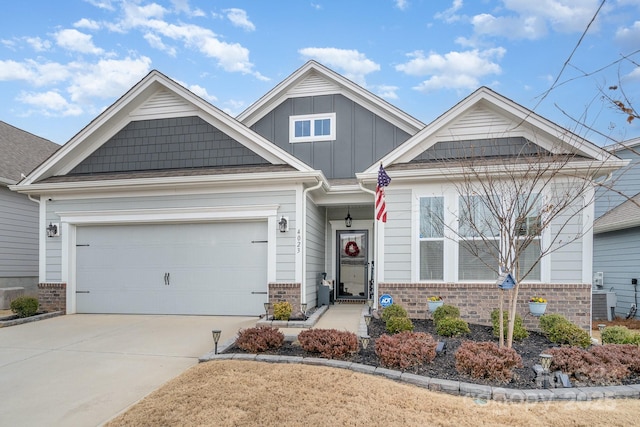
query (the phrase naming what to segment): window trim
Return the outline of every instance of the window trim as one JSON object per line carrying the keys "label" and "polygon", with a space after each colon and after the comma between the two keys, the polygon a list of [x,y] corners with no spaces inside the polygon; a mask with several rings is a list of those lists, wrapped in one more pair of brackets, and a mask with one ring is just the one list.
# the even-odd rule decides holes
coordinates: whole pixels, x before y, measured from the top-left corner
{"label": "window trim", "polygon": [[[442,236],[434,237],[423,237],[420,235],[422,215],[422,199],[441,199],[442,217],[443,221],[445,220],[445,206],[446,198],[444,194],[441,195],[421,195],[417,197],[418,209],[418,222],[417,229],[418,233],[417,252],[417,262],[418,268],[417,277],[419,282],[432,283],[441,283],[445,281],[446,267],[446,227],[443,222],[442,228]],[[421,252],[421,242],[442,242],[442,273],[443,277],[440,279],[423,279],[421,276],[422,263]]]}
{"label": "window trim", "polygon": [[[336,113],[324,113],[320,114],[297,115],[289,117],[289,142],[292,143],[326,141],[331,141],[336,139]],[[310,121],[310,136],[299,137],[295,137],[295,126],[297,122],[306,121]],[[315,127],[315,120],[326,120],[330,120],[329,135],[314,135]]]}

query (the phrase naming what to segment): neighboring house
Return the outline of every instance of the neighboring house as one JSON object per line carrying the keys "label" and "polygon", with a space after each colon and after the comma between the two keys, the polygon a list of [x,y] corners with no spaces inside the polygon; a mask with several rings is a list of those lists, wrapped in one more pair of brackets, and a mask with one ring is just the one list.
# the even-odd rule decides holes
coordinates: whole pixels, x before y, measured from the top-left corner
{"label": "neighboring house", "polygon": [[60,147],[51,141],[36,136],[0,121],[0,288],[23,287],[27,295],[37,296],[38,272],[38,262],[39,206],[36,201],[30,201],[26,195],[12,192],[8,187],[18,182]]}
{"label": "neighboring house", "polygon": [[[366,300],[372,278],[374,300],[386,293],[408,309],[412,317],[426,317],[426,296],[443,294],[472,322],[487,323],[498,292],[494,278],[468,259],[458,261],[457,241],[440,238],[439,254],[427,261],[437,274],[425,277],[427,257],[420,256],[420,198],[441,197],[446,207],[456,206],[456,194],[443,185],[443,170],[429,158],[433,149],[441,153],[455,145],[468,146],[497,140],[510,152],[537,144],[543,149],[575,154],[587,162],[598,163],[600,174],[621,166],[619,159],[610,159],[608,153],[485,87],[479,89],[427,126],[321,64],[309,61],[234,119],[155,70],[149,74],[13,189],[41,200],[40,228],[58,224],[60,235],[41,239],[41,250],[46,262],[41,265],[40,278],[42,288],[67,288],[65,306],[68,313],[129,313],[261,315],[264,303],[287,299],[297,308],[302,301],[314,307],[323,273],[333,282],[336,300]],[[550,298],[550,309],[566,314],[585,328],[590,324],[591,262],[593,206],[589,202],[573,228],[585,225],[586,235],[544,258],[535,278],[524,284],[521,299],[535,291]],[[386,192],[388,222],[374,221],[374,195],[380,163],[393,179]]]}
{"label": "neighboring house", "polygon": [[[614,307],[614,314],[619,317],[640,317],[637,311],[638,297],[638,282],[640,276],[640,137],[604,148],[620,158],[630,160],[629,164],[612,175],[603,188],[599,190],[595,205],[596,219],[594,226],[594,255],[593,268],[596,287],[601,289],[604,294],[608,293],[608,307]],[[612,318],[610,309],[604,308],[606,316],[602,315],[602,310],[598,310],[597,300],[602,298],[607,303],[605,296],[594,297],[594,318]]]}

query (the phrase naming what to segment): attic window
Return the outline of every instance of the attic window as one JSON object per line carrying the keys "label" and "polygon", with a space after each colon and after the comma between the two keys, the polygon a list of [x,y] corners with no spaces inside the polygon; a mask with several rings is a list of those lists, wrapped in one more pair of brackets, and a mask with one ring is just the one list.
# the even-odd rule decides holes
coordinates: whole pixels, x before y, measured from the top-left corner
{"label": "attic window", "polygon": [[328,141],[336,139],[336,117],[335,113],[327,113],[325,114],[304,115],[290,116],[290,128],[289,132],[290,138],[290,143],[321,141]]}

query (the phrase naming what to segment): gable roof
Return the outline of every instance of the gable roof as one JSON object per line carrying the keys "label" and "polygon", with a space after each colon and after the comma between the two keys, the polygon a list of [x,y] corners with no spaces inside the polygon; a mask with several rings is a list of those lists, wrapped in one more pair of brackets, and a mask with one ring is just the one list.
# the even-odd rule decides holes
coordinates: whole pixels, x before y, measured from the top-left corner
{"label": "gable roof", "polygon": [[603,149],[613,153],[620,151],[627,150],[629,149],[637,152],[640,145],[640,137],[635,138],[625,141],[609,145],[603,147]]}
{"label": "gable roof", "polygon": [[138,120],[197,116],[206,122],[214,124],[235,140],[274,165],[288,165],[295,171],[313,172],[311,168],[293,156],[268,141],[230,116],[191,92],[157,70],[153,70],[119,99],[77,134],[56,153],[28,176],[21,185],[22,187],[42,181],[48,178],[67,174],[82,161],[108,141],[129,123]]}
{"label": "gable roof", "polygon": [[600,217],[594,222],[594,234],[598,234],[608,232],[636,227],[640,227],[640,193],[637,194]]}
{"label": "gable roof", "polygon": [[307,96],[334,94],[340,94],[357,103],[406,132],[413,135],[425,126],[425,124],[341,75],[311,59],[236,117],[238,120],[250,127],[288,98]]}
{"label": "gable roof", "polygon": [[0,158],[0,184],[14,184],[20,181],[23,174],[26,175],[53,153],[61,147],[58,144],[12,126],[2,121],[0,121]]}
{"label": "gable roof", "polygon": [[[432,122],[402,145],[381,159],[382,165],[398,165],[408,163],[432,147],[439,142],[447,142],[494,139],[520,137],[532,142],[548,152],[558,154],[571,153],[589,160],[604,162],[611,160],[615,162],[618,158],[587,140],[565,129],[486,87],[481,87]],[[378,164],[374,164],[361,175],[369,177],[377,172]]]}

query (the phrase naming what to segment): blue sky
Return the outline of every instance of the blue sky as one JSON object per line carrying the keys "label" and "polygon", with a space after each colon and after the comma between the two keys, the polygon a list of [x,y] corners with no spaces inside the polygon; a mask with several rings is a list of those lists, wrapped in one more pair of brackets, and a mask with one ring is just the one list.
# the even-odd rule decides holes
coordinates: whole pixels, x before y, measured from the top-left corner
{"label": "blue sky", "polygon": [[[153,69],[157,69],[230,114],[237,115],[311,58],[347,77],[427,124],[480,86],[487,86],[601,146],[640,136],[640,120],[629,123],[602,98],[602,92],[619,97],[621,88],[638,109],[640,96],[640,0],[607,0],[583,39],[579,41],[603,0],[348,0],[208,1],[204,0],[33,0],[3,4],[0,25],[0,120],[62,145]],[[607,89],[616,84],[618,91]]]}

